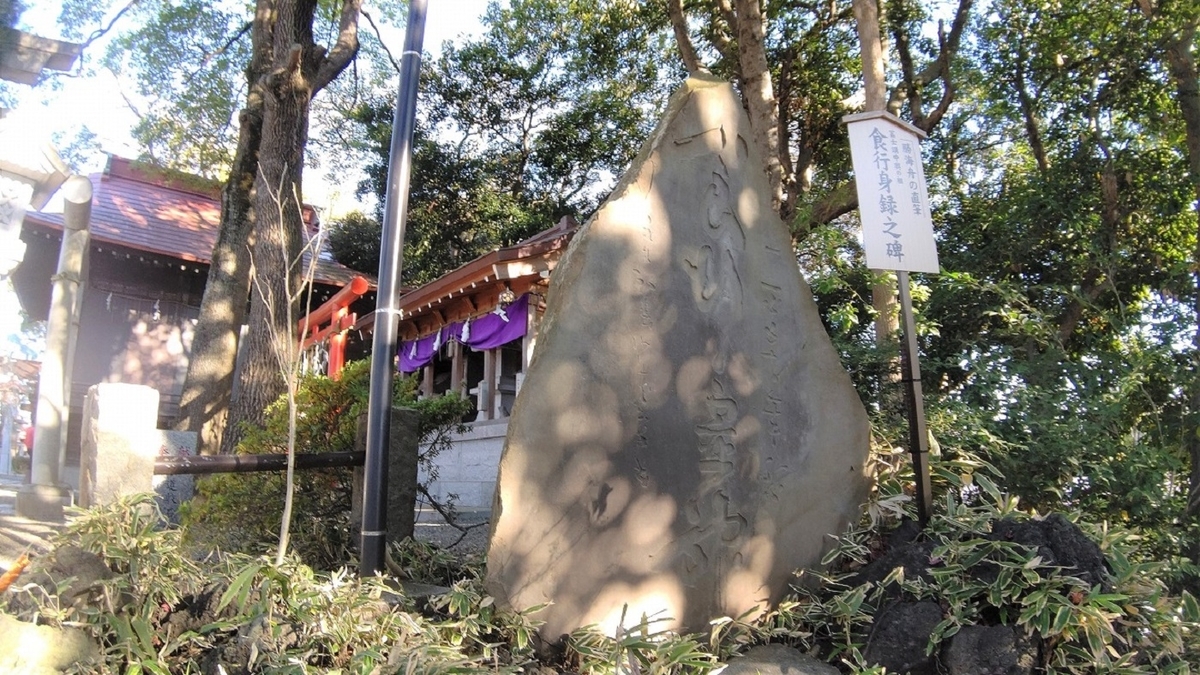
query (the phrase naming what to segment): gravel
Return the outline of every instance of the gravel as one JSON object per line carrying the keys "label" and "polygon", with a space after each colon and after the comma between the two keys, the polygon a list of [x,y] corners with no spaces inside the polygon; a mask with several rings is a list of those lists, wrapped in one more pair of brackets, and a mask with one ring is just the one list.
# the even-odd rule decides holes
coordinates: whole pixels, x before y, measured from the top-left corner
{"label": "gravel", "polygon": [[456,553],[471,554],[481,554],[486,552],[488,541],[490,512],[486,510],[464,510],[458,514],[457,522],[461,527],[468,528],[466,533],[445,523],[444,519],[436,512],[423,510],[418,513],[415,528],[415,538],[420,541],[431,543]]}

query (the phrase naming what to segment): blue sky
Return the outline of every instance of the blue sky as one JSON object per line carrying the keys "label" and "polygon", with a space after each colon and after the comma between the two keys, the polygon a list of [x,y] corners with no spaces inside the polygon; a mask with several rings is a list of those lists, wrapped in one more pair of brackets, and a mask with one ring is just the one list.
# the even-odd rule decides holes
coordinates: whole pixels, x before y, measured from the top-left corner
{"label": "blue sky", "polygon": [[[56,135],[69,140],[84,126],[96,134],[104,152],[130,157],[136,157],[139,151],[128,133],[136,118],[125,98],[126,94],[113,74],[98,68],[96,74],[88,77],[59,77],[59,87],[22,88],[17,108],[11,113],[34,137],[49,139]],[[427,52],[437,55],[443,41],[452,40],[463,34],[479,34],[479,20],[487,8],[488,0],[429,0],[424,45]],[[59,37],[57,21],[58,4],[50,2],[31,2],[19,21],[19,27],[46,37]],[[385,30],[382,38],[394,54],[401,53],[404,37],[403,30]],[[89,48],[93,54],[100,54],[105,47],[103,38]],[[85,171],[97,171],[103,167],[99,165],[80,167]],[[372,9],[373,17],[382,13]]]}

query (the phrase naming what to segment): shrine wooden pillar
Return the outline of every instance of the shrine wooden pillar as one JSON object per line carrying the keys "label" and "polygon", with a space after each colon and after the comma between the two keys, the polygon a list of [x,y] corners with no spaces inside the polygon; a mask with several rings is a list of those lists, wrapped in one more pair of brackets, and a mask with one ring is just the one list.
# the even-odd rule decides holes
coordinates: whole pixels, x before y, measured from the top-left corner
{"label": "shrine wooden pillar", "polygon": [[497,384],[496,369],[498,364],[497,349],[486,349],[484,353],[484,381],[479,394],[481,398],[478,407],[483,414],[483,419],[494,419],[494,402],[496,398],[496,390]]}
{"label": "shrine wooden pillar", "polygon": [[453,342],[451,346],[452,351],[450,391],[461,396],[465,396],[465,389],[464,384],[466,360],[463,357],[463,346],[457,342]]}

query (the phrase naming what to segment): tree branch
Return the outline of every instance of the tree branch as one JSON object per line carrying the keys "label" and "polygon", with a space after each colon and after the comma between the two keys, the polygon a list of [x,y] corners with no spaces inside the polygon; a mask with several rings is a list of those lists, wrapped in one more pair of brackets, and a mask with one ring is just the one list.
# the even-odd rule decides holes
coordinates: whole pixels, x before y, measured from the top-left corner
{"label": "tree branch", "polygon": [[910,113],[914,124],[920,128],[924,124],[924,118],[920,87],[915,78],[913,61],[907,28],[905,24],[908,18],[907,7],[901,2],[895,2],[893,13],[895,19],[892,23],[892,32],[901,66],[902,80],[909,106]]}
{"label": "tree branch", "polygon": [[357,53],[359,46],[357,31],[358,27],[358,16],[361,10],[362,0],[343,0],[342,9],[339,24],[339,34],[336,43],[323,60],[313,80],[312,94],[314,95],[340,74]]}
{"label": "tree branch", "polygon": [[920,127],[927,132],[937,125],[944,116],[953,100],[956,92],[952,79],[949,75],[949,67],[950,51],[948,45],[948,40],[943,30],[942,22],[939,22],[939,60],[943,60],[942,67],[947,76],[943,78],[943,94],[937,106],[925,120],[928,126]]}
{"label": "tree branch", "polygon": [[427,488],[423,485],[418,484],[418,490],[425,498],[433,509],[440,515],[447,524],[460,532],[459,538],[444,548],[452,548],[462,541],[468,533],[472,530],[485,525],[488,525],[490,521],[486,520],[480,522],[465,526],[458,523],[457,513],[453,508],[448,509],[436,500],[429,492]]}
{"label": "tree branch", "polygon": [[722,24],[715,19],[711,25],[711,39],[713,44],[726,60],[730,62],[739,72],[738,76],[740,79],[740,66],[738,62],[737,47],[732,36],[736,33],[736,18],[728,0],[719,0],[720,8],[719,14],[724,21],[724,30],[722,30]]}
{"label": "tree branch", "polygon": [[93,32],[81,46],[81,51],[89,46],[98,39],[109,32],[127,11],[137,4],[139,0],[130,0],[113,18],[106,26]]}
{"label": "tree branch", "polygon": [[1048,171],[1049,165],[1048,157],[1042,141],[1033,99],[1028,91],[1026,79],[1024,51],[1023,45],[1019,50],[1020,59],[1018,63],[1013,83],[1015,87],[1029,143],[1040,173],[1044,174]]}
{"label": "tree branch", "polygon": [[[908,96],[911,89],[920,88],[938,79],[943,79],[946,91],[953,93],[953,88],[950,84],[950,62],[959,49],[962,34],[969,19],[974,0],[960,0],[950,32],[944,39],[939,35],[939,56],[909,78],[906,73],[904,84],[892,90],[887,106],[888,111],[896,112]],[[925,124],[916,125],[928,132],[939,121],[949,105],[945,91],[938,107],[943,113],[925,119]]]}
{"label": "tree branch", "polygon": [[401,69],[399,63],[395,58],[383,40],[378,27],[375,23],[372,17],[366,9],[361,9],[361,13],[367,20],[380,43],[395,71],[399,73]]}
{"label": "tree branch", "polygon": [[213,52],[207,53],[199,66],[184,81],[189,83],[217,56],[224,53],[234,44],[250,31],[253,25],[252,20],[244,23],[241,29],[228,40],[218,49]]}
{"label": "tree branch", "polygon": [[858,200],[855,181],[849,180],[838,185],[818,200],[811,208],[806,210],[807,217],[799,216],[792,222],[791,226],[793,241],[803,240],[816,227],[830,223],[835,219],[852,211],[858,206]]}
{"label": "tree branch", "polygon": [[738,39],[738,51],[741,74],[741,94],[748,107],[754,140],[763,158],[772,196],[772,209],[778,212],[783,201],[777,105],[773,89],[771,74],[766,56],[763,18],[759,0],[737,0],[736,28]]}
{"label": "tree branch", "polygon": [[694,74],[704,69],[696,52],[689,35],[686,20],[680,0],[668,0],[668,11],[670,20],[682,60],[689,74]]}

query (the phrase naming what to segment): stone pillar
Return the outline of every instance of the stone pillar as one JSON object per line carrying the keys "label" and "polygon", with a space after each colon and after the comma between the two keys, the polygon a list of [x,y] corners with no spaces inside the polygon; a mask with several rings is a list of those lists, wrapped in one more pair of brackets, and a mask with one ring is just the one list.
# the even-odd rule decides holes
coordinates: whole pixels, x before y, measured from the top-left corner
{"label": "stone pillar", "polygon": [[499,419],[503,416],[503,394],[500,387],[503,381],[503,349],[498,347],[493,350],[494,354],[492,371],[491,376],[494,386],[490,388],[491,392],[490,419]]}
{"label": "stone pillar", "polygon": [[162,436],[156,428],[159,392],[147,386],[117,383],[100,383],[89,388],[84,404],[81,439],[81,461],[79,502],[82,507],[111,503],[124,494],[153,491],[154,463],[161,447]]}
{"label": "stone pillar", "polygon": [[22,260],[26,246],[20,239],[21,225],[34,190],[32,182],[0,174],[0,246],[3,250],[0,254],[0,273],[8,274]]}
{"label": "stone pillar", "polygon": [[22,223],[27,209],[37,210],[42,208],[68,177],[69,171],[53,147],[28,136],[28,132],[9,120],[4,120],[0,110],[0,275],[8,275],[23,258],[25,245],[20,238]]}
{"label": "stone pillar", "polygon": [[[152,486],[157,496],[157,502],[163,514],[170,523],[179,524],[179,507],[193,497],[195,481],[194,476],[189,474],[155,475],[152,480]],[[158,456],[176,457],[183,456],[195,456],[198,452],[199,436],[198,432],[157,429],[155,445],[158,449]]]}
{"label": "stone pillar", "polygon": [[169,522],[179,523],[179,505],[193,497],[194,479],[191,475],[155,476],[154,463],[161,456],[188,456],[196,454],[198,439],[197,432],[156,429],[160,393],[147,386],[117,383],[101,383],[90,388],[84,403],[81,438],[80,505],[86,507],[111,503],[122,496],[142,492],[156,492],[158,507]]}
{"label": "stone pillar", "polygon": [[5,393],[0,398],[0,418],[2,422],[0,428],[0,474],[11,474],[11,463],[12,450],[16,440],[15,420],[19,412],[17,396],[11,393]]}
{"label": "stone pillar", "polygon": [[63,188],[65,200],[63,240],[61,246],[57,272],[53,279],[50,313],[47,327],[46,348],[41,367],[36,415],[35,445],[32,454],[31,483],[22,487],[17,497],[17,513],[23,516],[40,520],[62,520],[62,500],[69,495],[69,488],[59,483],[65,458],[65,443],[70,392],[70,350],[79,304],[85,286],[85,269],[90,237],[89,228],[92,194],[92,185],[86,177],[76,175],[69,178]]}
{"label": "stone pillar", "polygon": [[526,316],[527,325],[522,344],[522,361],[520,369],[521,372],[526,372],[532,359],[534,349],[536,345],[537,337],[537,315],[539,303],[537,296],[531,295]]}
{"label": "stone pillar", "polygon": [[[413,536],[416,496],[419,432],[419,414],[415,409],[392,407],[391,412],[389,435],[383,485],[385,490],[384,510],[386,515],[387,531],[386,542],[396,542]],[[357,529],[361,526],[363,493],[363,467],[354,467],[351,510],[351,527],[355,530],[354,541],[360,537]],[[359,417],[355,443],[355,451],[364,451],[366,447],[367,417],[364,413]]]}
{"label": "stone pillar", "polygon": [[419,393],[424,397],[432,397],[434,394],[434,369],[432,362],[422,369],[422,379],[419,389]]}

